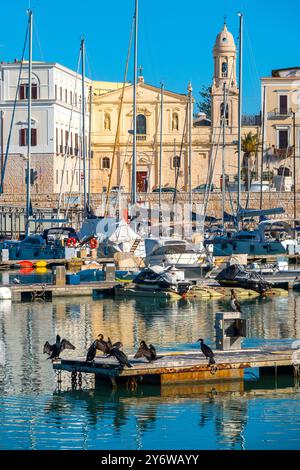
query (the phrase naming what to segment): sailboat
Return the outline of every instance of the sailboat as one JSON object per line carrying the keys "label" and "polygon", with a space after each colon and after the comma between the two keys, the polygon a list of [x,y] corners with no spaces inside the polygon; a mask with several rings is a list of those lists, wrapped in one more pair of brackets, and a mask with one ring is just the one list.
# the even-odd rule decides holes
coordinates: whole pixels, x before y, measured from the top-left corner
{"label": "sailboat", "polygon": [[[270,230],[268,230],[268,225],[274,221],[260,222],[255,230],[251,230],[239,229],[239,223],[243,218],[252,217],[258,217],[262,218],[271,215],[284,213],[284,208],[277,208],[261,210],[247,209],[242,209],[241,204],[241,157],[242,147],[241,143],[242,113],[242,89],[243,79],[242,75],[243,67],[243,14],[239,13],[240,22],[239,33],[239,48],[240,52],[239,69],[239,99],[238,106],[239,110],[238,129],[238,185],[237,200],[236,227],[235,231],[229,231],[222,235],[206,239],[204,245],[210,248],[214,256],[230,256],[239,254],[260,255],[278,255],[286,253],[286,246],[279,238],[277,234],[272,237]],[[223,201],[222,208],[223,212],[222,216],[224,229],[224,205],[225,207],[224,195],[225,185],[223,185]],[[223,146],[223,155],[225,148],[225,143]],[[223,179],[224,177],[224,165],[223,167]],[[223,126],[223,134],[224,132],[224,124]]]}
{"label": "sailboat", "polygon": [[[26,189],[25,237],[25,239],[20,241],[15,240],[3,241],[0,245],[0,252],[7,249],[9,260],[38,260],[61,259],[65,258],[65,250],[63,246],[58,243],[48,244],[46,239],[37,234],[30,234],[30,222],[44,222],[48,220],[44,219],[32,219],[33,211],[32,209],[30,188],[31,186],[31,129],[32,117],[31,109],[32,105],[31,101],[32,95],[32,33],[33,13],[29,9],[28,14],[29,59],[28,66],[28,106],[27,149]],[[2,192],[6,163],[8,155],[9,139],[7,147],[1,178],[1,192]],[[21,61],[19,78],[16,93],[18,93],[19,84],[23,67],[24,55]],[[15,99],[12,121],[13,122],[17,99]],[[49,222],[56,222],[50,218]]]}

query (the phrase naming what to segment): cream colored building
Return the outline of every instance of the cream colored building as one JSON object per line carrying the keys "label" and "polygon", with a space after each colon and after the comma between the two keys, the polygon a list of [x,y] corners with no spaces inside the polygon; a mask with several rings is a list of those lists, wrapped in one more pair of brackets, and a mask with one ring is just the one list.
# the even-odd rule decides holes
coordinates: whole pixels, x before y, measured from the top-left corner
{"label": "cream colored building", "polygon": [[[232,181],[237,172],[238,106],[238,91],[236,75],[236,46],[232,35],[225,25],[218,35],[213,49],[214,67],[214,75],[211,92],[212,96],[212,122],[200,115],[194,122],[192,130],[192,188],[207,182],[208,173],[212,174],[213,184],[220,188],[223,149],[222,145],[223,133],[222,117],[224,113],[224,85],[226,89],[225,94],[227,104],[225,134],[226,149],[225,154],[225,172]],[[91,177],[93,192],[98,193],[106,190],[110,186],[123,186],[126,192],[131,192],[132,149],[133,109],[133,85],[127,83],[123,93],[121,84],[93,82],[92,134],[93,158]],[[137,89],[137,191],[148,192],[159,185],[160,117],[161,89],[145,83],[143,76],[139,78]],[[186,118],[188,96],[164,90],[162,186],[174,187],[177,179],[177,189],[188,191],[188,129]],[[119,135],[116,139],[119,112],[121,103]],[[258,132],[258,128],[246,128],[242,132]]]}
{"label": "cream colored building", "polygon": [[[297,175],[299,171],[300,123],[300,67],[272,70],[272,77],[265,77],[261,79],[262,93],[262,110],[265,102],[264,156],[263,165],[264,173],[269,179],[273,181],[277,190],[287,191],[292,189],[294,182],[294,161],[296,166],[296,190],[299,190],[299,182]],[[296,158],[294,159],[294,144]]]}

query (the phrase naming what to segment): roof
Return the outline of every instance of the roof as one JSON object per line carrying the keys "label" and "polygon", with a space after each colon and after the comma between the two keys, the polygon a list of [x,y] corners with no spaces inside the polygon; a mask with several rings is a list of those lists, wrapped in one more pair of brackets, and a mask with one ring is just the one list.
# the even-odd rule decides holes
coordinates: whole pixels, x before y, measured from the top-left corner
{"label": "roof", "polygon": [[226,23],[225,22],[223,28],[221,31],[217,36],[215,43],[214,50],[230,50],[235,51],[236,47],[234,39],[232,34],[228,31]]}

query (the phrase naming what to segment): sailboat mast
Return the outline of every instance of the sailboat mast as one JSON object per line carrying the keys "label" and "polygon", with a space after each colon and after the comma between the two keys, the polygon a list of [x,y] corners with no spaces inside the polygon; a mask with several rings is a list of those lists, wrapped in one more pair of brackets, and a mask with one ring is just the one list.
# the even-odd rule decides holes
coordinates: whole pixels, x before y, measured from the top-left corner
{"label": "sailboat mast", "polygon": [[90,86],[89,89],[89,148],[88,169],[88,200],[87,202],[89,211],[90,211],[91,201],[91,168],[92,148],[91,140],[92,126],[92,86]]}
{"label": "sailboat mast", "polygon": [[86,106],[85,99],[85,41],[83,37],[81,42],[82,76],[82,143],[83,165],[83,209],[84,217],[86,216],[87,202],[87,194],[86,173],[86,144],[85,121],[85,104]]}
{"label": "sailboat mast", "polygon": [[239,210],[241,203],[241,138],[242,116],[242,103],[243,81],[243,20],[244,18],[242,13],[239,13],[238,15],[240,19],[239,38],[239,84],[238,107],[238,185],[237,206],[237,210]]}
{"label": "sailboat mast", "polygon": [[[189,118],[188,120],[189,124],[189,128],[188,143],[189,141],[188,150],[188,181],[189,203],[191,207],[192,204],[192,136],[193,114],[192,92],[192,87],[191,83],[189,83],[188,88],[188,100]],[[192,207],[189,209],[192,210]]]}
{"label": "sailboat mast", "polygon": [[222,157],[222,225],[224,229],[224,216],[225,209],[226,187],[225,165],[226,141],[226,116],[227,110],[226,89],[226,84],[224,81],[223,88],[223,113],[222,120],[223,136]]}
{"label": "sailboat mast", "polygon": [[132,205],[136,205],[136,171],[137,151],[136,146],[137,138],[136,140],[137,128],[137,97],[136,93],[137,89],[137,74],[138,52],[138,6],[139,8],[138,0],[135,0],[134,28],[134,72],[133,95],[133,147],[132,170],[132,195],[131,199]]}
{"label": "sailboat mast", "polygon": [[263,205],[263,197],[262,193],[263,189],[263,170],[264,156],[265,136],[265,118],[266,98],[266,86],[264,86],[263,95],[263,103],[262,124],[262,141],[261,160],[261,164],[260,175],[261,179],[260,184],[260,208],[262,211]]}
{"label": "sailboat mast", "polygon": [[28,99],[28,117],[27,140],[27,167],[26,190],[26,236],[30,236],[30,227],[31,205],[31,143],[31,116],[32,94],[32,21],[33,15],[30,9],[28,13],[29,17],[29,56],[28,79],[28,87],[27,91]]}
{"label": "sailboat mast", "polygon": [[162,179],[162,163],[163,143],[163,116],[164,96],[164,85],[165,84],[161,83],[161,102],[160,123],[160,148],[159,169],[159,211],[161,211],[161,199]]}

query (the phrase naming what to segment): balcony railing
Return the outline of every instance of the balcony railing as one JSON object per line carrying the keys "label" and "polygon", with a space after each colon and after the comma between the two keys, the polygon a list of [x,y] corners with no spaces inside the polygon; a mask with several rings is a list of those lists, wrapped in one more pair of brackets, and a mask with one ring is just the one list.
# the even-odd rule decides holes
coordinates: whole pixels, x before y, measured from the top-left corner
{"label": "balcony railing", "polygon": [[282,158],[288,158],[293,156],[293,147],[291,146],[284,148],[279,148],[273,147],[273,154],[275,157]]}
{"label": "balcony railing", "polygon": [[275,108],[268,113],[268,119],[285,119],[291,116],[292,114],[292,110],[287,108]]}
{"label": "balcony railing", "polygon": [[261,115],[243,115],[242,118],[242,125],[247,126],[260,126],[261,124]]}
{"label": "balcony railing", "polygon": [[142,141],[146,141],[147,137],[146,135],[142,135],[138,134],[136,137],[136,140],[141,142]]}

